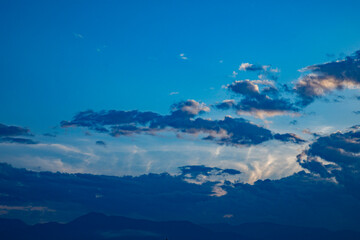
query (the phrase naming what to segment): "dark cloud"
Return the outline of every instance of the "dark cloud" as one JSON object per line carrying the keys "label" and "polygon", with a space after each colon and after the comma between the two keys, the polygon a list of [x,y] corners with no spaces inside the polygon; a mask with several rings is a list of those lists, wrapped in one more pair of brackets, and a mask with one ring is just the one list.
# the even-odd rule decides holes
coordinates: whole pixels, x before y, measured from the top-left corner
{"label": "dark cloud", "polygon": [[335,54],[331,53],[326,53],[326,57],[330,58],[334,58],[335,56]]}
{"label": "dark cloud", "polygon": [[253,97],[255,98],[259,96],[260,94],[258,85],[254,82],[249,80],[244,80],[242,81],[236,81],[231,84],[227,85],[227,89],[235,93],[243,95],[247,97]]}
{"label": "dark cloud", "polygon": [[294,90],[297,94],[300,99],[299,104],[303,106],[306,106],[314,101],[315,99],[320,98],[329,93],[335,90],[338,90],[360,86],[360,51],[357,51],[351,56],[346,57],[345,59],[321,64],[314,65],[307,67],[302,70],[306,71],[310,71],[310,73],[301,78],[295,85]]}
{"label": "dark cloud", "polygon": [[288,141],[293,142],[293,137],[289,138],[278,134],[276,139],[271,131],[263,127],[254,124],[242,118],[236,118],[226,117],[222,120],[213,120],[196,117],[195,116],[209,110],[210,109],[203,104],[198,103],[193,100],[174,104],[169,115],[162,115],[151,112],[127,111],[118,111],[114,110],[95,112],[90,110],[76,114],[72,121],[62,121],[60,126],[65,127],[75,126],[80,127],[85,127],[98,132],[107,133],[113,136],[127,136],[135,134],[154,134],[160,131],[170,130],[182,133],[193,134],[205,134],[204,140],[209,140],[221,144],[232,145],[236,146],[243,145],[254,145],[274,139],[286,142]]}
{"label": "dark cloud", "polygon": [[0,123],[0,137],[18,136],[32,136],[29,129],[24,128],[16,126],[8,126]]}
{"label": "dark cloud", "polygon": [[353,113],[359,115],[360,114],[360,110],[358,111],[353,111]]}
{"label": "dark cloud", "polygon": [[51,133],[44,133],[43,136],[50,137],[55,137],[58,135]]}
{"label": "dark cloud", "polygon": [[[240,81],[236,81],[231,84],[227,85],[226,88],[233,93],[234,93],[243,97],[239,102],[235,102],[235,100],[226,100],[214,106],[217,108],[223,110],[232,109],[236,110],[239,115],[244,114],[249,114],[261,118],[278,115],[291,114],[297,113],[300,110],[292,104],[289,100],[281,97],[277,88],[273,86],[272,82],[260,80],[242,80]],[[258,86],[265,85],[262,89]]]}
{"label": "dark cloud", "polygon": [[[124,216],[139,216],[156,220],[188,220],[200,223],[226,222],[236,224],[247,222],[269,222],[302,226],[321,227],[336,229],[358,229],[360,222],[360,201],[347,192],[343,186],[314,175],[301,172],[279,180],[271,180],[257,181],[252,185],[241,183],[225,183],[220,187],[227,193],[219,197],[214,196],[213,191],[218,182],[204,182],[200,184],[195,184],[185,180],[184,175],[150,174],[134,177],[128,176],[116,177],[86,174],[53,173],[49,172],[35,172],[15,168],[0,162],[0,201],[3,206],[38,206],[42,206],[56,211],[26,211],[8,211],[6,218],[20,217],[32,223],[39,221],[57,221],[66,222],[89,211],[95,211]],[[199,173],[206,173],[215,169],[202,166],[189,172],[195,176]],[[232,214],[232,219],[224,219],[224,214]],[[219,170],[224,172],[232,170]]]}
{"label": "dark cloud", "polygon": [[236,175],[241,174],[241,172],[237,170],[231,169],[222,169],[214,167],[209,167],[202,165],[191,165],[187,166],[179,167],[179,168],[181,171],[181,175],[184,176],[189,175],[193,178],[195,178],[199,176],[200,175],[206,176],[219,175],[227,174],[230,175]]}
{"label": "dark cloud", "polygon": [[306,141],[302,139],[298,136],[294,134],[290,133],[286,133],[284,134],[276,134],[274,135],[274,139],[275,139],[285,142],[291,142],[296,143],[298,144],[303,143]]}
{"label": "dark cloud", "polygon": [[96,145],[103,146],[105,147],[106,145],[107,144],[103,141],[99,140],[95,142]]}
{"label": "dark cloud", "polygon": [[30,139],[24,138],[20,138],[16,136],[33,136],[33,134],[31,134],[29,129],[24,128],[16,126],[8,126],[0,123],[0,143],[10,143],[29,144],[35,144],[39,143]]}
{"label": "dark cloud", "polygon": [[0,143],[10,143],[27,144],[37,144],[39,143],[31,139],[23,138],[6,137],[2,137],[4,138],[0,138]]}
{"label": "dark cloud", "polygon": [[297,120],[293,120],[288,123],[291,125],[297,125],[298,123],[298,121]]}
{"label": "dark cloud", "polygon": [[334,178],[338,183],[342,184],[352,193],[360,198],[360,126],[354,126],[344,133],[340,132],[333,133],[328,136],[320,137],[308,147],[310,148],[298,156],[298,161],[300,165],[314,173],[318,174],[322,177],[327,178]]}

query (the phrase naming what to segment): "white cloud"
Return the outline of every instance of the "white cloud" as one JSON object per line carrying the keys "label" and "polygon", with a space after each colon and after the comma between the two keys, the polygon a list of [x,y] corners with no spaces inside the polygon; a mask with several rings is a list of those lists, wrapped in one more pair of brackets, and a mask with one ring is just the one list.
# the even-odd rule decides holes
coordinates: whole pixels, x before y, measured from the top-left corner
{"label": "white cloud", "polygon": [[187,58],[184,53],[180,53],[180,55],[179,55],[181,59],[186,60],[188,60],[188,56]]}

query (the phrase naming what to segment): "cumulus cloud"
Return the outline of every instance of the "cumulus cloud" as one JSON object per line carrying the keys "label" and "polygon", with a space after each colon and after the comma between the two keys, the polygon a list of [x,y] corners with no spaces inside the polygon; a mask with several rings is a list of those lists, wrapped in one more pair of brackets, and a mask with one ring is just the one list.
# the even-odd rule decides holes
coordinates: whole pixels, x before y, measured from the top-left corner
{"label": "cumulus cloud", "polygon": [[293,90],[295,91],[300,99],[299,105],[306,106],[313,102],[314,100],[322,97],[330,93],[335,90],[340,90],[350,88],[356,88],[360,87],[360,51],[356,51],[353,55],[349,56],[342,60],[309,66],[301,70],[305,72],[311,72],[300,78],[298,82],[295,85]]}
{"label": "cumulus cloud", "polygon": [[[235,102],[235,100],[226,100],[216,105],[217,108],[223,110],[232,109],[236,110],[239,115],[243,114],[248,115],[252,115],[259,118],[264,118],[278,115],[293,114],[297,113],[299,110],[296,106],[287,99],[283,98],[279,96],[280,94],[278,90],[271,81],[261,80],[242,80],[240,81],[236,81],[231,84],[227,85],[226,88],[233,93],[241,96],[242,98],[239,102]],[[260,90],[260,86],[264,86]]]}
{"label": "cumulus cloud", "polygon": [[194,100],[190,99],[191,100],[183,101],[179,102],[172,105],[171,109],[173,114],[183,114],[193,117],[199,114],[200,114],[211,111],[209,110],[211,109],[204,104],[205,103],[200,103]]}
{"label": "cumulus cloud", "polygon": [[344,185],[349,191],[359,197],[360,181],[360,126],[355,126],[350,128],[347,132],[342,133],[340,131],[327,136],[319,137],[315,142],[310,145],[308,149],[298,156],[298,161],[301,166],[316,174],[320,175],[322,177],[332,179],[339,183]]}
{"label": "cumulus cloud", "polygon": [[115,110],[95,112],[90,110],[89,111],[81,112],[74,116],[73,120],[60,122],[62,127],[68,127],[72,126],[85,127],[98,132],[107,133],[113,136],[127,136],[135,134],[154,134],[161,131],[174,131],[180,133],[203,135],[203,140],[213,141],[219,144],[223,144],[235,146],[246,145],[256,145],[274,139],[286,142],[295,142],[293,136],[284,134],[276,135],[269,130],[265,128],[250,122],[242,118],[236,118],[226,117],[221,120],[215,120],[205,119],[197,116],[210,110],[205,104],[197,102],[193,100],[187,100],[172,105],[170,115],[162,115],[152,112],[126,111],[119,111]]}

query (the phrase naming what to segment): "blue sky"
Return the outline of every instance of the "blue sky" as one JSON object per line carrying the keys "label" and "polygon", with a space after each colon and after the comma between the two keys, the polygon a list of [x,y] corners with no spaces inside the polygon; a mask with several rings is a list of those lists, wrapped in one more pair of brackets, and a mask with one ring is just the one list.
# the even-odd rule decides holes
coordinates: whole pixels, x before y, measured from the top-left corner
{"label": "blue sky", "polygon": [[[297,71],[305,67],[343,59],[360,49],[360,19],[358,13],[359,1],[164,1],[1,1],[0,6],[0,45],[2,49],[0,55],[0,124],[27,127],[35,135],[31,138],[41,143],[35,146],[31,145],[1,143],[1,160],[22,167],[55,171],[86,172],[118,175],[168,171],[175,172],[177,167],[188,164],[201,164],[234,168],[248,172],[243,180],[252,182],[260,178],[280,178],[302,169],[296,163],[296,156],[310,144],[314,136],[302,132],[306,129],[319,134],[327,134],[350,127],[358,123],[360,116],[352,112],[360,109],[357,85],[338,91],[331,91],[300,110],[296,116],[283,115],[261,119],[253,115],[238,115],[233,111],[221,111],[212,106],[226,99],[235,98],[225,87],[236,80],[259,80],[258,72],[240,71],[239,67],[243,62],[258,65],[270,65],[272,69],[278,69],[276,85],[288,84],[291,88],[306,74]],[[90,109],[95,111],[108,110],[127,110],[150,111],[164,115],[169,114],[171,104],[192,99],[210,106],[211,111],[203,113],[202,118],[221,119],[226,115],[243,118],[277,133],[293,133],[309,142],[300,144],[272,141],[253,146],[234,147],[203,141],[196,135],[188,134],[178,137],[172,132],[160,132],[152,136],[142,134],[129,136],[112,137],[86,128],[60,128],[60,121],[70,121],[76,113]],[[57,137],[43,137],[42,133],[55,133]],[[283,93],[294,102],[296,97],[291,93]],[[106,147],[96,145],[95,141],[105,141]],[[288,124],[294,120],[298,121],[296,125]],[[233,77],[233,70],[238,74]]]}

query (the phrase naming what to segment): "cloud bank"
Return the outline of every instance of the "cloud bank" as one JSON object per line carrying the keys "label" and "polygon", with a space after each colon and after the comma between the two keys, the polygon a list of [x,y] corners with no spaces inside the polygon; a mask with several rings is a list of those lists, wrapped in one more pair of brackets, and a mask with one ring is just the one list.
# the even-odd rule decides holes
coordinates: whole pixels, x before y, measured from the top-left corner
{"label": "cloud bank", "polygon": [[285,142],[304,143],[302,139],[293,134],[280,134],[274,133],[263,127],[250,122],[242,118],[236,118],[226,117],[221,120],[215,120],[205,119],[197,116],[211,110],[205,104],[197,102],[193,100],[188,100],[174,104],[171,108],[171,113],[168,115],[162,115],[152,112],[141,112],[136,110],[130,111],[123,111],[115,110],[95,112],[91,110],[78,113],[74,117],[72,121],[61,121],[61,127],[85,127],[98,132],[110,134],[112,136],[128,136],[136,134],[154,134],[165,131],[174,131],[181,134],[183,133],[202,136],[202,139],[215,142],[218,144],[223,144],[235,146],[248,145],[255,145],[275,139]]}

